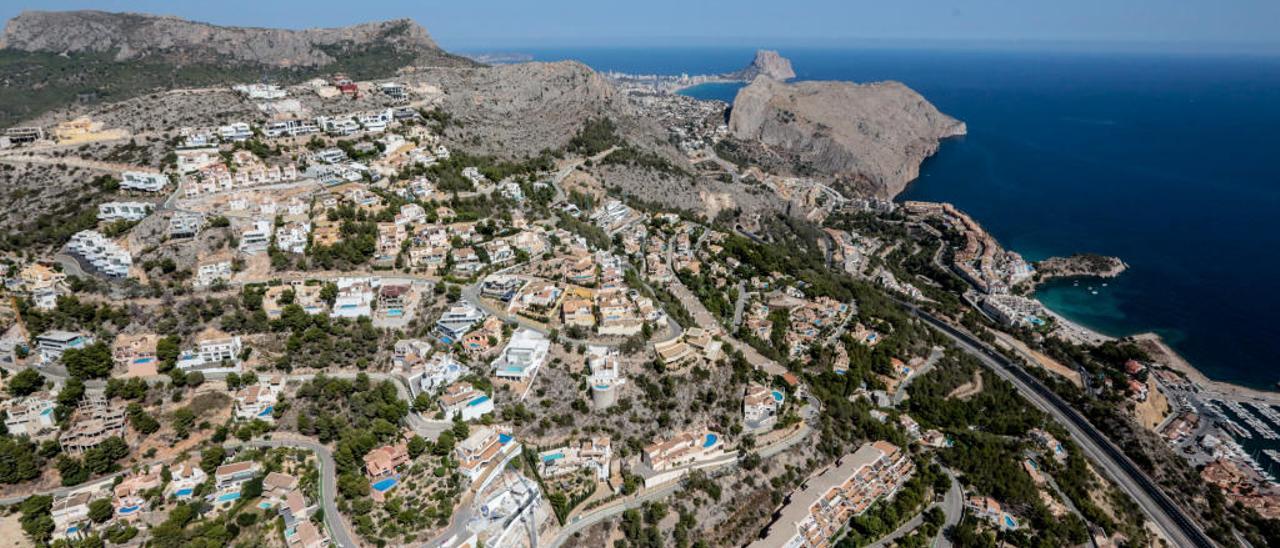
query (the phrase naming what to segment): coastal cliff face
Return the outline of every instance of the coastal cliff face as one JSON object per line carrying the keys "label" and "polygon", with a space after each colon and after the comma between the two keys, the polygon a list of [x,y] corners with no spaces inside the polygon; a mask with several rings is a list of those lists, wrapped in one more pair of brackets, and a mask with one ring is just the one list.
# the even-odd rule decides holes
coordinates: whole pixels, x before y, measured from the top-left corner
{"label": "coastal cliff face", "polygon": [[964,123],[942,113],[918,93],[898,82],[859,84],[843,82],[815,82],[783,83],[761,76],[739,91],[733,103],[729,124],[730,134],[748,149],[753,157],[803,176],[825,176],[860,193],[890,199],[918,176],[920,163],[936,151],[941,139],[965,134]]}
{"label": "coastal cliff face", "polygon": [[460,65],[468,62],[443,52],[423,27],[408,19],[374,22],[339,28],[295,30],[219,26],[167,16],[93,11],[73,11],[59,12],[27,11],[8,21],[0,41],[0,49],[61,54],[114,52],[114,60],[121,61],[159,57],[182,63],[234,62],[279,67],[312,67],[330,64],[345,50],[376,46],[400,54],[412,54],[425,62]]}
{"label": "coastal cliff face", "polygon": [[780,81],[784,81],[794,78],[796,75],[789,60],[782,56],[775,50],[758,50],[752,62],[746,67],[740,71],[726,76],[730,78],[749,82],[762,75]]}

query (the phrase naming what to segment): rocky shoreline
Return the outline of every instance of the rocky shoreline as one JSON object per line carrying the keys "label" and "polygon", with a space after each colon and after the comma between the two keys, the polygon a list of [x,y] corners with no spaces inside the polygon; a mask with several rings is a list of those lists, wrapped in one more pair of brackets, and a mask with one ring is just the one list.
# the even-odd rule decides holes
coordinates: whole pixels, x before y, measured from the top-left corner
{"label": "rocky shoreline", "polygon": [[1117,277],[1129,269],[1129,265],[1117,257],[1086,253],[1082,253],[1064,257],[1054,257],[1034,263],[1035,273],[1030,283],[1032,288],[1055,279],[1085,277],[1109,279]]}

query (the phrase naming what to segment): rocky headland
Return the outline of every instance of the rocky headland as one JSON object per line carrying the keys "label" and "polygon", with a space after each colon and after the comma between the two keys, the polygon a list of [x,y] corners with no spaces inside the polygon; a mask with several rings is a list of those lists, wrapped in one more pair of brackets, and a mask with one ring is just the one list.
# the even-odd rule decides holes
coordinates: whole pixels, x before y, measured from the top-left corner
{"label": "rocky headland", "polygon": [[1116,257],[1087,253],[1082,253],[1064,257],[1054,257],[1035,263],[1036,272],[1032,283],[1039,284],[1053,279],[1078,277],[1113,278],[1120,275],[1128,269],[1128,265]]}
{"label": "rocky headland", "polygon": [[966,134],[966,124],[941,112],[917,92],[898,82],[880,82],[867,84],[810,81],[786,84],[769,77],[760,77],[739,91],[733,102],[729,123],[730,134],[745,155],[754,162],[801,176],[825,177],[859,194],[891,199],[918,176],[921,163],[938,149],[940,139]]}

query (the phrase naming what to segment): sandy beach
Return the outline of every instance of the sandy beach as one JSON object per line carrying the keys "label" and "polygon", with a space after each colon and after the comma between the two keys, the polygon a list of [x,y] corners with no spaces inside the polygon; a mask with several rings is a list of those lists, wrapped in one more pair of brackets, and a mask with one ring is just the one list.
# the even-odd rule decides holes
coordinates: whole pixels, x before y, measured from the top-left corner
{"label": "sandy beach", "polygon": [[1224,382],[1211,380],[1178,354],[1164,342],[1160,336],[1154,333],[1145,333],[1131,337],[1150,355],[1152,360],[1181,373],[1205,390],[1221,394],[1239,400],[1261,401],[1280,405],[1280,392],[1260,390]]}

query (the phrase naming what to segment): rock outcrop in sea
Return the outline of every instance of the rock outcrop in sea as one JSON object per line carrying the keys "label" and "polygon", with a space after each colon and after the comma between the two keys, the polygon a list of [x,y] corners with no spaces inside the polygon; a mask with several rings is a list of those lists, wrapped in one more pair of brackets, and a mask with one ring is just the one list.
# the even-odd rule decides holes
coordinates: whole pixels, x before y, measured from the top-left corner
{"label": "rock outcrop in sea", "polygon": [[759,77],[738,92],[733,103],[729,121],[730,134],[760,163],[798,175],[824,177],[859,194],[891,199],[918,176],[921,162],[937,150],[941,139],[966,134],[966,124],[941,112],[917,92],[898,82],[883,82],[864,84],[813,81],[784,83],[768,77]]}
{"label": "rock outcrop in sea", "polygon": [[748,82],[754,80],[757,76],[764,75],[779,81],[784,81],[794,78],[796,75],[789,60],[773,50],[762,50],[757,51],[753,60],[748,66],[739,71],[725,75],[728,79],[740,80]]}

